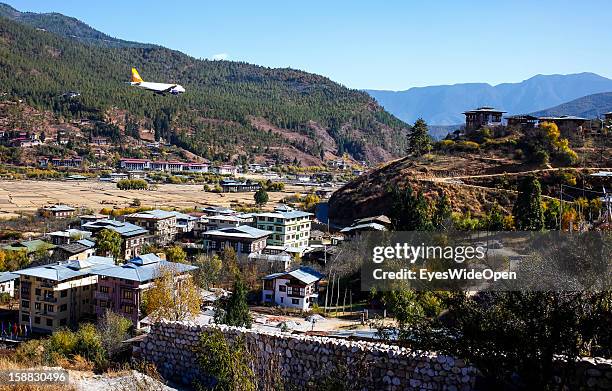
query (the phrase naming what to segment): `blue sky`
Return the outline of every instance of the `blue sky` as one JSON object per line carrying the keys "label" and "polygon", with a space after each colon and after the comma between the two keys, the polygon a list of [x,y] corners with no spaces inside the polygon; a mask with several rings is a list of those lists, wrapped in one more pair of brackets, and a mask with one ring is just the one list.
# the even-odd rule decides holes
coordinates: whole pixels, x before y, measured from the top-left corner
{"label": "blue sky", "polygon": [[605,19],[612,15],[612,2],[607,0],[512,0],[456,0],[318,1],[213,1],[179,0],[170,1],[112,0],[89,2],[72,0],[50,1],[1,0],[22,11],[59,12],[82,20],[95,28],[118,38],[160,44],[200,58],[224,58],[273,67],[291,67],[321,74],[352,88],[403,90],[417,86],[471,82],[517,82],[538,74],[593,72],[612,78],[612,25]]}

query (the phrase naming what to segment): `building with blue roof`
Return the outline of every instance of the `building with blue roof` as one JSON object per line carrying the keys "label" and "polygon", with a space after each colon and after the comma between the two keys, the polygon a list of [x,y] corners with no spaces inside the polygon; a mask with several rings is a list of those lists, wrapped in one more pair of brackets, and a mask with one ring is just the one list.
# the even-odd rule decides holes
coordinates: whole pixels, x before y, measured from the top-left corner
{"label": "building with blue roof", "polygon": [[308,267],[301,267],[292,271],[275,273],[268,275],[263,278],[263,282],[262,299],[263,303],[274,304],[283,307],[293,308],[308,312],[318,301],[319,282],[323,278],[322,274]]}
{"label": "building with blue roof", "polygon": [[204,248],[209,252],[214,252],[221,251],[227,247],[231,247],[235,250],[237,254],[248,254],[261,252],[266,246],[267,240],[272,233],[271,232],[246,225],[239,225],[235,227],[230,227],[207,231],[202,233],[204,240]]}
{"label": "building with blue roof", "polygon": [[148,230],[153,236],[155,242],[160,245],[165,245],[175,240],[177,232],[177,215],[173,212],[158,209],[139,212],[125,216],[125,220],[131,223],[135,224]]}
{"label": "building with blue roof", "polygon": [[108,310],[115,312],[131,320],[136,328],[140,328],[140,322],[143,317],[141,311],[142,298],[143,292],[151,287],[155,279],[159,277],[161,271],[165,268],[172,271],[179,284],[181,279],[188,278],[188,273],[198,268],[194,266],[166,261],[155,254],[145,254],[134,258],[123,264],[100,270],[96,273],[99,278],[94,297],[96,315],[101,316]]}
{"label": "building with blue roof", "polygon": [[8,294],[11,298],[15,296],[15,281],[19,279],[19,275],[11,272],[0,272],[0,295]]}
{"label": "building with blue roof", "polygon": [[101,219],[92,221],[82,224],[81,228],[84,230],[89,231],[96,235],[105,228],[116,232],[120,234],[122,239],[121,259],[130,259],[140,254],[143,245],[151,241],[151,236],[145,228],[139,226],[128,222],[106,219]]}
{"label": "building with blue roof", "polygon": [[19,276],[20,294],[20,301],[19,322],[37,332],[49,333],[61,327],[75,327],[84,316],[93,314],[93,293],[98,279],[96,272],[114,266],[114,259],[107,257],[92,256],[84,260],[78,260],[66,261],[19,270],[13,273]]}

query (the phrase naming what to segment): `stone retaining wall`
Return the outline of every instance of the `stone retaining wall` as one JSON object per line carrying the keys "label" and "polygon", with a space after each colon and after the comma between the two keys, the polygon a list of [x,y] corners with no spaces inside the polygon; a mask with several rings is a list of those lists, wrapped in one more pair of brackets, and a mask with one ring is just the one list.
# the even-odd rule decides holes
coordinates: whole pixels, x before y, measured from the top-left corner
{"label": "stone retaining wall", "polygon": [[176,322],[152,325],[151,331],[134,349],[134,356],[154,363],[164,377],[187,385],[201,376],[193,349],[201,333],[215,328],[221,330],[228,340],[234,341],[241,336],[254,358],[255,370],[263,379],[278,376],[286,384],[290,384],[299,389],[313,389],[327,381],[342,379],[349,389],[372,390],[432,390],[465,391],[473,389],[477,371],[462,360],[426,352],[416,352],[386,344],[280,333],[270,333],[220,325],[207,325],[197,326]]}
{"label": "stone retaining wall", "polygon": [[[180,383],[189,384],[202,377],[193,349],[202,333],[217,329],[231,342],[241,337],[254,359],[254,368],[260,379],[278,379],[299,389],[316,389],[317,385],[333,379],[343,379],[347,390],[432,390],[465,391],[474,389],[478,371],[460,359],[428,352],[417,352],[387,344],[322,337],[266,332],[220,325],[194,325],[178,322],[164,322],[153,325],[151,331],[133,350],[135,358],[153,362],[164,377]],[[551,385],[554,390],[585,389],[598,391],[612,390],[612,361],[598,358],[582,358],[576,365],[572,365],[570,376],[566,372],[562,377],[571,379],[571,385],[560,386],[560,377],[555,376]],[[560,376],[565,366],[560,359],[555,365]]]}

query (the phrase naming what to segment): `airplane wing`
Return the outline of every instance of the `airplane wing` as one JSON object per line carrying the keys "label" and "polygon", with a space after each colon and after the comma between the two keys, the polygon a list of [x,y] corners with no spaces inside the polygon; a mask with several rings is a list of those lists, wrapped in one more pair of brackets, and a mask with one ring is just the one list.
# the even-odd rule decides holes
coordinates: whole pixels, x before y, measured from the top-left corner
{"label": "airplane wing", "polygon": [[175,85],[172,85],[165,89],[158,92],[164,93],[168,93],[169,92],[176,87],[177,87],[176,83]]}

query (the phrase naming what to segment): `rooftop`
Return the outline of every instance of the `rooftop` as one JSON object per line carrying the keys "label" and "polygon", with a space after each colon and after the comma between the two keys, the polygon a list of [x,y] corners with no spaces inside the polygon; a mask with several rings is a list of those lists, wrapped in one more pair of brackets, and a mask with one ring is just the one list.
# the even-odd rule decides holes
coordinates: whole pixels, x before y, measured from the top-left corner
{"label": "rooftop", "polygon": [[207,236],[218,236],[232,238],[237,238],[256,239],[264,237],[272,234],[272,232],[263,230],[249,226],[245,225],[240,225],[236,227],[223,228],[217,230],[207,231],[203,233]]}
{"label": "rooftop", "polygon": [[60,204],[56,205],[43,207],[44,210],[55,212],[70,211],[75,211],[76,209],[67,205],[61,205]]}
{"label": "rooftop", "polygon": [[152,280],[159,276],[160,268],[166,267],[178,273],[183,273],[198,269],[194,266],[180,263],[175,263],[163,260],[154,254],[145,254],[131,260],[121,265],[116,265],[96,272],[97,275],[123,279],[132,281],[143,282]]}
{"label": "rooftop", "polygon": [[504,111],[498,110],[492,107],[484,106],[476,109],[467,111],[462,114],[475,113],[480,113],[478,112],[485,113],[507,113]]}
{"label": "rooftop", "polygon": [[175,216],[174,212],[157,209],[152,210],[134,213],[126,216],[128,218],[151,219],[165,219],[170,218]]}
{"label": "rooftop", "polygon": [[34,252],[41,248],[51,249],[56,247],[55,245],[39,239],[34,239],[36,240],[31,240],[18,242],[11,245],[5,246],[2,248],[5,250],[14,251],[25,250],[29,253]]}
{"label": "rooftop", "polygon": [[297,210],[285,211],[279,211],[277,210],[273,212],[259,213],[254,216],[261,217],[271,217],[275,218],[288,219],[308,217],[314,214]]}
{"label": "rooftop", "polygon": [[15,273],[9,272],[4,272],[0,273],[0,283],[3,283],[14,280],[20,277],[19,276],[19,275]]}
{"label": "rooftop", "polygon": [[275,279],[287,276],[293,277],[306,284],[310,284],[319,280],[323,278],[323,275],[313,269],[306,267],[300,267],[300,268],[289,272],[285,272],[275,273],[268,275],[263,278],[265,280]]}
{"label": "rooftop", "polygon": [[63,262],[36,267],[29,268],[16,271],[15,274],[23,276],[30,276],[59,282],[78,277],[83,277],[101,270],[114,266],[114,260],[109,257],[92,256],[85,260],[77,261]]}
{"label": "rooftop", "polygon": [[109,229],[119,233],[120,235],[128,237],[145,234],[149,232],[145,229],[136,225],[126,222],[122,222],[115,220],[103,219],[89,222],[82,225],[82,228],[89,229],[99,230],[104,229]]}

